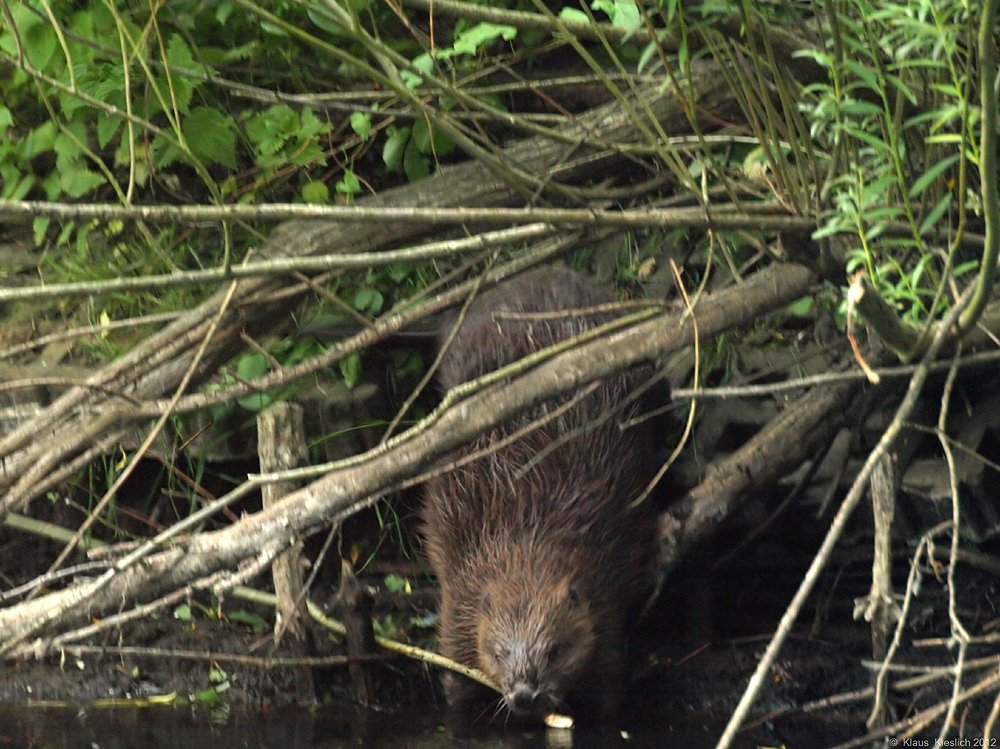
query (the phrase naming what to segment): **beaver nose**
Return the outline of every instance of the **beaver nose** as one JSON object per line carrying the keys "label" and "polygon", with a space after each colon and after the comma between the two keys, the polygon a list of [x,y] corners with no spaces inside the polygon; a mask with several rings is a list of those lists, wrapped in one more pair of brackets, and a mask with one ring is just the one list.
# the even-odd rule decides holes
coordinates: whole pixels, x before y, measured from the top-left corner
{"label": "beaver nose", "polygon": [[510,696],[509,703],[516,712],[530,712],[536,707],[538,699],[538,694],[536,690],[526,685],[522,684],[514,687]]}

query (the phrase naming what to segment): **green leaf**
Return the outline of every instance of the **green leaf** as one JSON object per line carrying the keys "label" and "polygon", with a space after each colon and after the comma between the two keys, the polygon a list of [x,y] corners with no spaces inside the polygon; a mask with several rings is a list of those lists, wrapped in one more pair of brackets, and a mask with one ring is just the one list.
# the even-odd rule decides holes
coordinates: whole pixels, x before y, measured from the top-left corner
{"label": "green leaf", "polygon": [[76,161],[83,155],[83,151],[78,141],[64,132],[60,132],[53,141],[53,149],[58,156],[63,160],[62,165],[65,166],[67,162]]}
{"label": "green leaf", "polygon": [[295,111],[286,104],[277,104],[248,118],[245,124],[245,132],[260,155],[273,155],[282,149],[289,138],[293,136],[299,129],[299,119]]}
{"label": "green leaf", "polygon": [[193,614],[191,608],[188,604],[181,604],[174,609],[174,618],[184,621],[193,621]]}
{"label": "green leaf", "polygon": [[903,93],[905,97],[909,100],[912,105],[917,106],[918,102],[916,97],[899,77],[894,75],[888,75],[887,79],[896,89]]}
{"label": "green leaf", "polygon": [[392,265],[388,266],[387,271],[390,278],[395,284],[402,284],[414,271],[414,267],[412,263],[397,263]]}
{"label": "green leaf", "polygon": [[813,303],[812,297],[806,296],[792,303],[788,308],[790,314],[796,317],[804,317],[808,314],[812,307]]}
{"label": "green leaf", "polygon": [[225,49],[210,47],[199,47],[201,61],[211,64],[226,64],[246,60],[252,60],[259,55],[266,54],[263,45],[256,41],[250,41],[244,44]]}
{"label": "green leaf", "polygon": [[925,139],[925,143],[930,144],[961,144],[963,140],[963,135],[959,133],[954,133],[948,134],[944,134],[929,136]]}
{"label": "green leaf", "polygon": [[429,154],[433,153],[438,156],[445,156],[454,150],[454,142],[436,128],[429,126],[426,119],[419,119],[414,124],[412,131],[412,140],[421,154]]}
{"label": "green leaf", "polygon": [[219,701],[219,697],[218,693],[214,687],[210,687],[206,689],[196,692],[193,696],[194,700],[199,703],[210,706],[214,705]]}
{"label": "green leaf", "polygon": [[382,153],[383,162],[388,170],[392,172],[398,172],[401,168],[405,151],[410,138],[411,129],[408,127],[397,128],[396,126],[390,126],[387,130],[387,140]]}
{"label": "green leaf", "polygon": [[[76,234],[76,255],[82,262],[87,260],[91,256],[90,247],[90,233],[95,227],[93,223],[88,224],[84,224]],[[76,224],[70,220],[59,234],[59,238],[56,241],[56,245],[61,245],[69,242],[69,230],[76,228]]]}
{"label": "green leaf", "polygon": [[81,163],[74,169],[69,169],[59,174],[59,181],[66,193],[72,198],[78,198],[82,197],[95,188],[105,183],[104,175],[92,171]]}
{"label": "green leaf", "polygon": [[[246,625],[251,629],[254,634],[261,634],[267,627],[267,623],[260,615],[242,610],[237,610],[228,613],[226,617],[228,620]],[[222,680],[226,678],[224,674]]]}
{"label": "green leaf", "polygon": [[827,223],[811,233],[811,238],[817,240],[825,238],[833,235],[851,230],[852,228],[845,217],[837,215],[830,218]]}
{"label": "green leaf", "polygon": [[509,42],[517,36],[517,29],[512,26],[482,22],[458,34],[453,46],[456,54],[476,54],[480,47],[484,47],[499,38]]}
{"label": "green leaf", "polygon": [[922,194],[929,185],[936,180],[939,175],[959,160],[960,154],[952,154],[942,159],[918,178],[909,191],[909,197],[916,197]]}
{"label": "green leaf", "polygon": [[236,156],[235,149],[236,143],[235,124],[230,116],[218,110],[205,107],[195,107],[184,119],[182,127],[187,144],[193,154],[207,163],[216,163],[231,169],[236,168]]}
{"label": "green leaf", "polygon": [[342,179],[336,183],[336,189],[338,193],[349,195],[355,195],[361,192],[361,185],[355,173],[349,169],[345,169],[344,174]]}
{"label": "green leaf", "polygon": [[[166,62],[170,67],[199,72],[205,72],[202,65],[198,64],[193,57],[190,50],[183,37],[178,34],[172,34],[168,40],[166,51]],[[193,92],[198,84],[197,80],[175,73],[167,79],[165,75],[158,80],[163,87],[169,85],[175,105],[181,114],[187,114]],[[165,96],[167,92],[165,87],[163,92]]]}
{"label": "green leaf", "polygon": [[15,169],[11,169],[9,175],[6,169],[2,169],[0,175],[0,183],[3,187],[1,196],[13,200],[20,200],[25,198],[37,182],[36,176],[32,174],[22,175]]}
{"label": "green leaf", "polygon": [[371,126],[371,117],[369,113],[357,111],[351,114],[350,123],[352,130],[363,140],[367,140],[370,134]]}
{"label": "green leaf", "polygon": [[880,116],[884,114],[883,109],[870,102],[849,99],[842,102],[841,109],[845,114],[859,116]]}
{"label": "green leaf", "polygon": [[154,137],[152,142],[153,162],[157,168],[164,168],[187,156],[172,142],[173,141],[159,134]]}
{"label": "green leaf", "polygon": [[874,71],[867,67],[862,63],[848,56],[844,62],[845,66],[852,72],[870,89],[877,92],[881,92],[882,88],[878,79]]}
{"label": "green leaf", "polygon": [[217,4],[215,12],[215,16],[220,26],[225,26],[228,19],[235,8],[235,3],[229,1],[229,0],[225,0]]}
{"label": "green leaf", "polygon": [[353,353],[339,362],[339,368],[345,384],[348,389],[353,389],[359,380],[361,368],[361,362],[359,354]]}
{"label": "green leaf", "polygon": [[[429,53],[423,53],[410,62],[420,73],[429,74],[433,71],[433,60]],[[419,86],[423,83],[423,78],[418,74],[406,69],[400,69],[400,75],[408,89],[413,89]]]}
{"label": "green leaf", "polygon": [[940,117],[944,118],[941,121],[946,123],[957,117],[961,116],[961,107],[957,105],[945,105],[934,110],[923,112],[915,116],[904,121],[903,126],[904,130],[916,127],[926,121]]}
{"label": "green leaf", "polygon": [[7,130],[14,122],[12,114],[8,107],[0,105],[0,139],[4,138]]}
{"label": "green leaf", "polygon": [[311,108],[307,107],[301,111],[298,120],[296,135],[303,140],[315,137],[329,132],[329,127],[327,123],[317,117]]}
{"label": "green leaf", "polygon": [[[126,105],[124,93],[125,87],[125,76],[121,66],[104,63],[96,63],[90,67],[77,66],[76,70],[78,85],[81,89],[103,102],[113,105],[121,109],[125,109]],[[87,105],[80,98],[70,93],[60,93],[60,103],[64,112],[68,115]],[[150,105],[155,107],[156,111],[160,111],[158,104],[150,96]],[[162,79],[158,82],[162,85],[164,81]]]}
{"label": "green leaf", "polygon": [[563,7],[558,14],[559,18],[565,21],[574,22],[572,23],[590,24],[590,19],[588,15],[582,11],[568,7]]}
{"label": "green leaf", "polygon": [[[328,186],[322,181],[313,180],[308,182],[302,187],[301,196],[304,203],[314,205],[327,205],[330,201],[330,195]],[[339,182],[337,188],[340,192]]]}
{"label": "green leaf", "polygon": [[798,57],[809,58],[822,67],[829,69],[833,67],[833,60],[830,55],[817,49],[808,48],[806,49],[795,50],[792,54],[793,58]]}
{"label": "green leaf", "polygon": [[63,168],[59,169],[59,183],[65,193],[71,197],[79,198],[106,182],[105,178],[102,174],[92,171],[81,161],[67,162]]}
{"label": "green leaf", "polygon": [[256,393],[240,398],[237,401],[241,407],[253,413],[257,413],[268,407],[273,401],[272,397],[266,393]]}
{"label": "green leaf", "polygon": [[870,145],[878,151],[887,151],[891,150],[890,144],[870,134],[852,126],[845,126],[845,131],[852,136]]}
{"label": "green leaf", "polygon": [[425,160],[412,137],[407,144],[403,157],[403,169],[410,183],[419,181],[428,175],[429,171]]}
{"label": "green leaf", "polygon": [[886,193],[896,185],[897,179],[895,174],[890,172],[882,175],[873,181],[862,186],[862,193],[861,206],[865,208],[878,203],[883,202]]}
{"label": "green leaf", "polygon": [[384,578],[385,589],[391,593],[402,593],[409,594],[413,591],[409,580],[402,576],[395,573],[391,573]]}
{"label": "green leaf", "polygon": [[20,37],[22,49],[28,60],[33,67],[50,75],[55,73],[49,66],[58,47],[58,41],[55,33],[49,22],[41,17],[28,3],[17,3],[11,12]]}
{"label": "green leaf", "polygon": [[616,4],[613,0],[595,0],[590,4],[591,9],[603,12],[610,18],[613,19],[615,14]]}
{"label": "green leaf", "polygon": [[106,147],[109,142],[115,137],[124,125],[123,119],[109,115],[102,111],[97,111],[97,130],[98,142],[101,148]]}
{"label": "green leaf", "polygon": [[946,192],[931,211],[927,215],[921,223],[919,229],[919,233],[921,236],[929,232],[935,225],[951,204],[953,197],[951,192]]}
{"label": "green leaf", "polygon": [[660,46],[657,42],[650,42],[643,49],[637,64],[637,72],[642,73],[651,60],[655,59],[659,59],[658,54]]}
{"label": "green leaf", "polygon": [[612,17],[612,25],[627,32],[623,40],[627,39],[639,29],[642,23],[641,17],[637,4],[632,0],[616,0]]}
{"label": "green leaf", "polygon": [[[88,224],[80,227],[76,235],[77,255],[82,261],[90,256],[90,250],[89,237],[94,224]],[[65,246],[69,244],[70,237],[72,233],[76,228],[75,222],[69,221],[63,227],[56,241],[56,246]]]}
{"label": "green leaf", "polygon": [[[290,162],[298,166],[324,165],[326,162],[324,153],[317,142],[308,142],[303,146],[299,146],[292,154]],[[296,138],[297,144],[300,140]]]}
{"label": "green leaf", "polygon": [[263,354],[255,352],[241,357],[237,363],[237,374],[242,379],[248,381],[261,377],[268,371],[269,367],[268,361]]}
{"label": "green leaf", "polygon": [[40,246],[43,242],[52,217],[44,216],[37,216],[32,220],[33,238],[36,246]]}
{"label": "green leaf", "polygon": [[[250,382],[261,377],[269,370],[269,362],[263,354],[255,352],[241,356],[237,363],[237,374],[241,380]],[[255,412],[260,411],[273,401],[267,393],[255,393],[237,400],[238,404],[248,410]]]}
{"label": "green leaf", "polygon": [[366,312],[375,315],[381,312],[384,302],[384,296],[376,289],[368,287],[359,289],[355,297],[353,304],[354,308],[362,312]]}
{"label": "green leaf", "polygon": [[333,36],[341,38],[349,37],[349,33],[335,20],[327,13],[321,12],[313,8],[307,8],[306,14],[315,25]]}
{"label": "green leaf", "polygon": [[260,24],[260,28],[268,34],[274,36],[282,38],[288,38],[288,33],[284,28],[266,21],[262,21]]}
{"label": "green leaf", "polygon": [[972,260],[955,266],[953,273],[954,277],[959,277],[977,269],[979,264],[977,260]]}

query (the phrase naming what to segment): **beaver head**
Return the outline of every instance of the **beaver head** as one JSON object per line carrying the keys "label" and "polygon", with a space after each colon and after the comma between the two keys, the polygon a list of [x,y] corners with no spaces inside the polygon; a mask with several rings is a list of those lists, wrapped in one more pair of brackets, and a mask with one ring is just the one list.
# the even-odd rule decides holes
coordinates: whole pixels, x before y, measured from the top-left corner
{"label": "beaver head", "polygon": [[477,647],[479,666],[500,688],[507,708],[513,713],[542,715],[564,709],[564,695],[578,684],[593,658],[597,642],[589,604],[567,578],[532,586],[524,580],[506,578],[488,581],[484,588],[482,605],[477,624]]}

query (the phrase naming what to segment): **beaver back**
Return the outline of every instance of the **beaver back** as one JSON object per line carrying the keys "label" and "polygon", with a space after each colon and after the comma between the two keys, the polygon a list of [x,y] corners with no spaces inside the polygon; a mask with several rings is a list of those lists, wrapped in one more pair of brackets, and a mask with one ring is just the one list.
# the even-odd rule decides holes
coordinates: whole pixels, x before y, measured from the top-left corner
{"label": "beaver back", "polygon": [[[428,483],[423,519],[427,554],[442,588],[440,648],[445,655],[487,672],[501,687],[511,709],[553,708],[586,677],[620,670],[623,618],[652,586],[653,522],[648,503],[631,506],[654,470],[649,437],[635,429],[621,431],[619,422],[633,415],[634,406],[625,403],[629,392],[649,372],[638,368],[611,376],[565,413],[507,445],[497,446],[512,434],[573,396],[538,403],[513,421],[494,428],[448,457],[453,461],[485,448],[499,448]],[[490,290],[473,303],[440,364],[439,379],[447,389],[596,326],[613,317],[606,312],[532,318],[506,315],[579,310],[613,301],[611,295],[568,270],[549,269],[523,275]],[[449,703],[462,701],[462,687],[449,687]]]}

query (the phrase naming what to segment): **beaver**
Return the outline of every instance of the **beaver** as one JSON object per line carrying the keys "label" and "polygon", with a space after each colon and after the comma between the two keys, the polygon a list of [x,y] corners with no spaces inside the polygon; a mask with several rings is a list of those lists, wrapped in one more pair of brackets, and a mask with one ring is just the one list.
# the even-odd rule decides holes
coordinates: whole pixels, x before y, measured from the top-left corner
{"label": "beaver", "polygon": [[[649,502],[632,505],[655,471],[649,436],[636,429],[622,431],[618,423],[635,412],[626,397],[648,370],[634,369],[610,377],[563,414],[517,440],[428,482],[423,512],[425,548],[441,590],[439,648],[443,655],[484,672],[502,691],[501,703],[516,716],[539,716],[554,712],[606,717],[616,712],[625,666],[624,623],[653,588],[654,524]],[[586,308],[614,301],[610,292],[592,285],[569,269],[545,269],[518,276],[481,295],[472,305],[441,361],[438,376],[445,390],[608,321],[609,314],[584,313]],[[449,456],[448,461],[494,446],[571,396],[536,405],[511,422],[494,428]],[[449,671],[442,679],[452,718],[468,712],[483,695],[481,686]],[[503,314],[551,312],[577,309],[576,314],[512,318]]]}

